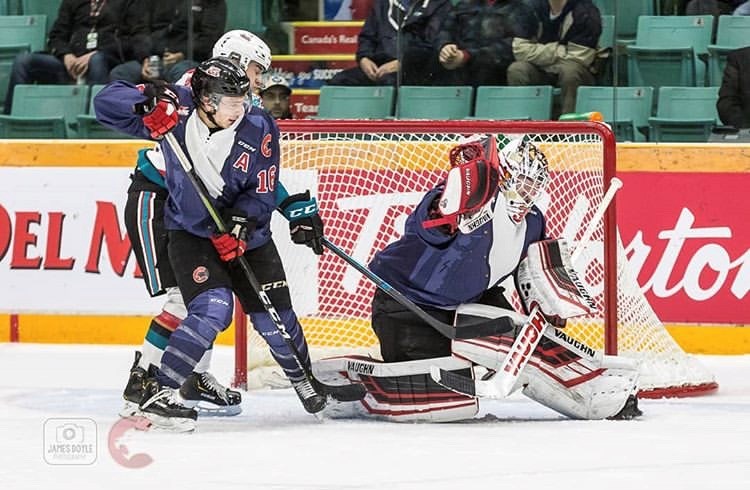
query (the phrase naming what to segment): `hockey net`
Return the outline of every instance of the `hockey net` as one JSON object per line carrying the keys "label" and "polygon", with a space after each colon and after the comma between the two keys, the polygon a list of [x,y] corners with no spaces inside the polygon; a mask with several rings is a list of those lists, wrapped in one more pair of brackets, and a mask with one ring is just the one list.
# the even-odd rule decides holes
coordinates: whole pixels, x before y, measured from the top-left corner
{"label": "hockey net", "polygon": [[[318,200],[327,238],[363,265],[401,233],[406,216],[426,192],[444,178],[447,169],[449,148],[462,137],[478,133],[494,133],[500,145],[510,137],[524,135],[546,154],[552,173],[545,210],[548,237],[565,237],[574,248],[594,214],[615,172],[615,141],[607,125],[593,122],[457,121],[339,121],[283,121],[281,125],[281,180],[291,193],[309,190]],[[598,303],[598,314],[569,321],[565,332],[598,350],[638,358],[641,363],[641,396],[684,396],[708,393],[718,388],[711,374],[694,358],[686,354],[670,336],[650,306],[630,272],[617,229],[615,207],[613,201],[575,266]],[[277,215],[272,225],[285,267],[295,309],[306,334],[313,359],[355,352],[380,358],[377,340],[370,327],[370,303],[376,286],[329,251],[319,257],[304,247],[294,246],[288,240],[288,225]],[[236,315],[236,357],[235,384],[249,387],[275,384],[282,378],[263,341],[247,324],[244,314]]]}

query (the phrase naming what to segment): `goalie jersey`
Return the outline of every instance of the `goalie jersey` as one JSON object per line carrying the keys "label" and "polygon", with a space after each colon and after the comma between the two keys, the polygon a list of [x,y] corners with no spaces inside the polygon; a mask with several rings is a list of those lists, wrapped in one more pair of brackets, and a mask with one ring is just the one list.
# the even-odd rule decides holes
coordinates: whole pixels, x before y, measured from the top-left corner
{"label": "goalie jersey", "polygon": [[[244,116],[226,129],[211,131],[200,121],[194,107],[191,89],[179,86],[171,86],[180,99],[180,122],[172,132],[191,160],[196,172],[207,188],[214,206],[220,211],[231,207],[258,221],[248,243],[248,248],[256,248],[266,243],[271,237],[270,225],[271,215],[276,207],[275,185],[279,177],[279,130],[273,118],[258,107],[251,107]],[[166,167],[166,183],[169,193],[165,214],[166,229],[183,230],[198,236],[209,237],[215,233],[213,221],[168,144],[163,140],[160,144]],[[108,85],[97,94],[94,103],[98,121],[106,126],[132,136],[147,139],[150,132],[144,127],[141,117],[133,113],[133,106],[145,100],[137,86],[119,80]]]}
{"label": "goalie jersey", "polygon": [[440,195],[442,186],[429,191],[406,221],[404,236],[376,254],[369,265],[370,269],[411,300],[422,305],[454,310],[459,304],[477,301],[486,290],[498,284],[515,272],[519,263],[525,256],[530,243],[545,239],[545,218],[535,205],[520,224],[512,223],[505,210],[505,201],[502,193],[498,193],[494,206],[494,218],[466,235],[460,232],[450,236],[438,228],[425,229],[421,224],[427,220],[430,206],[434,199]]}

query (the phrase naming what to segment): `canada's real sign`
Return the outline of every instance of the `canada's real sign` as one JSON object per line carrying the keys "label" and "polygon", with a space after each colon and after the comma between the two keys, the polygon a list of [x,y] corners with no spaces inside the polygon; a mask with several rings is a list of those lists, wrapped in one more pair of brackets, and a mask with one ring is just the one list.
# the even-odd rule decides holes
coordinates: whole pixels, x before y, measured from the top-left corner
{"label": "canada's real sign", "polygon": [[[162,300],[149,298],[139,275],[122,219],[130,168],[29,168],[1,167],[0,178],[0,312],[111,314],[151,314],[159,310]],[[628,173],[622,175],[625,185],[618,196],[619,227],[632,267],[644,292],[661,319],[666,322],[724,323],[750,323],[748,296],[750,288],[750,229],[746,224],[750,206],[740,197],[750,185],[750,177],[742,174]],[[333,208],[348,215],[347,233],[357,236],[334,238],[362,263],[370,258],[374,248],[397,238],[408,210],[419,201],[422,194],[411,189],[398,189],[392,195],[360,196],[339,195],[329,190],[318,194],[324,218]],[[298,312],[315,311],[315,283],[308,279],[316,271],[315,255],[302,252],[289,242],[286,224],[278,216],[272,226],[282,257],[295,257],[287,262],[287,272]],[[360,287],[370,287],[360,274],[341,265],[333,287],[345,296]],[[314,176],[286,170],[284,181],[289,188],[316,189]],[[305,295],[295,294],[299,288],[305,288]]]}

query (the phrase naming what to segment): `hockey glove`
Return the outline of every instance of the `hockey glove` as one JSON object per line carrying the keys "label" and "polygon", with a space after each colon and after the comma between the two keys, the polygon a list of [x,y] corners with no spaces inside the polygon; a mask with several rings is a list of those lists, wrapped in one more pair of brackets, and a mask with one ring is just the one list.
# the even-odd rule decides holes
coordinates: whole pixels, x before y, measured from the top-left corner
{"label": "hockey glove", "polygon": [[323,222],[319,215],[317,203],[315,199],[310,197],[309,191],[292,195],[288,197],[279,205],[279,209],[289,221],[291,238],[294,243],[299,244],[304,244],[311,248],[315,254],[320,255],[323,253],[323,245],[322,240],[324,236],[324,227]]}
{"label": "hockey glove", "polygon": [[163,83],[146,84],[142,94],[147,97],[146,101],[135,105],[134,110],[135,114],[142,115],[142,119],[145,126],[149,131],[152,139],[159,139],[175,127],[179,121],[179,116],[178,112],[180,104],[177,95],[167,84]]}
{"label": "hockey glove", "polygon": [[211,240],[222,261],[229,262],[243,255],[247,248],[247,243],[248,235],[253,231],[255,223],[254,219],[249,219],[240,212],[236,210],[229,209],[225,211],[225,221],[228,231],[221,234],[212,236]]}

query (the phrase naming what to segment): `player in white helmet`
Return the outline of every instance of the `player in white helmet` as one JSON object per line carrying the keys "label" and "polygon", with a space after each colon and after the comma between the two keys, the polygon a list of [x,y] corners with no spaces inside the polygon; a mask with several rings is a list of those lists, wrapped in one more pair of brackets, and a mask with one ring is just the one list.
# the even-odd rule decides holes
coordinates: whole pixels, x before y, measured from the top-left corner
{"label": "player in white helmet", "polygon": [[[125,407],[121,412],[122,416],[137,415],[139,402],[143,392],[143,384],[149,365],[159,365],[165,347],[172,333],[187,314],[182,296],[178,288],[167,254],[167,240],[164,225],[164,205],[167,198],[167,191],[164,181],[165,163],[158,144],[151,149],[143,149],[139,151],[135,170],[131,177],[132,182],[128,190],[128,198],[125,210],[125,222],[129,237],[148,292],[152,296],[166,294],[166,299],[162,312],[151,320],[141,351],[137,351],[128,382],[124,391]],[[213,46],[213,57],[220,56],[228,58],[243,69],[251,82],[252,104],[247,104],[248,112],[254,106],[262,107],[259,94],[262,87],[261,75],[270,68],[271,60],[270,48],[257,36],[245,30],[233,30],[224,34]],[[207,371],[210,363],[211,349],[209,348],[190,379],[197,387],[188,394],[207,394],[201,400],[187,400],[196,404],[203,414],[232,415],[240,413],[240,393],[222,386]],[[195,69],[185,73],[176,85],[189,86]]]}

